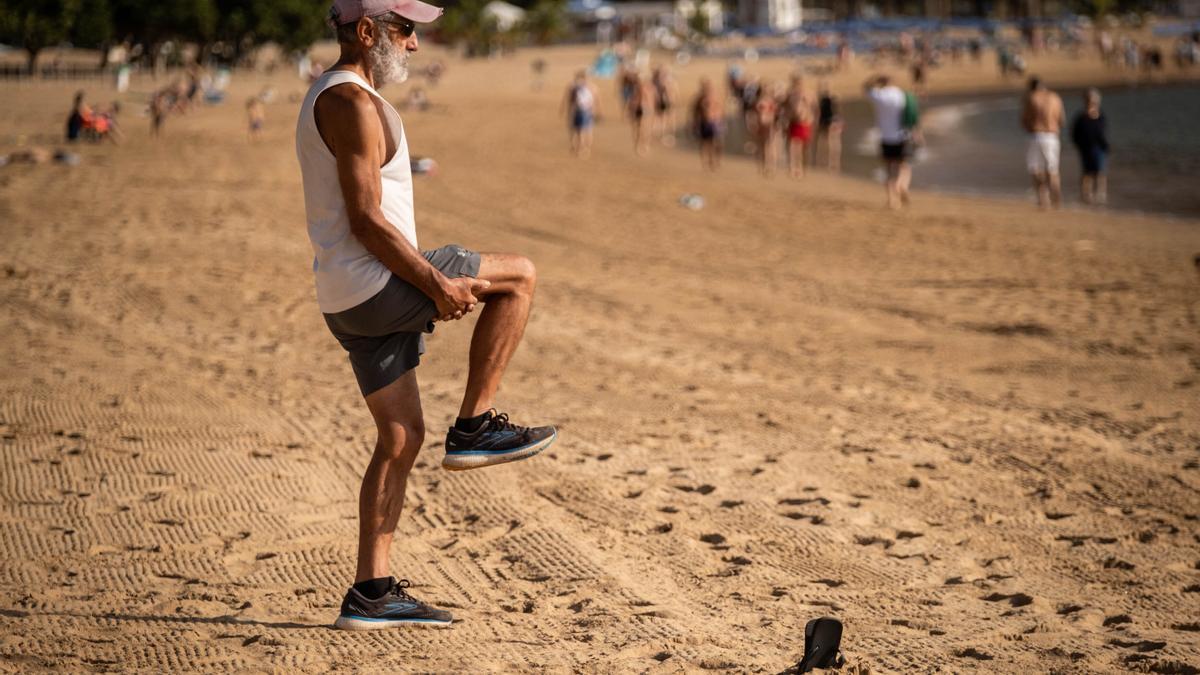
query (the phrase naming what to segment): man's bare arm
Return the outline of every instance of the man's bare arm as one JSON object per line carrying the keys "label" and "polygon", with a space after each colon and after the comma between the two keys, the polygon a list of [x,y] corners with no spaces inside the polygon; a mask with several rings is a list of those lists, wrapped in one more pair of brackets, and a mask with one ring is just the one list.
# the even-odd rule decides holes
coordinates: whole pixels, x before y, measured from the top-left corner
{"label": "man's bare arm", "polygon": [[315,108],[319,131],[337,161],[338,175],[352,234],[392,272],[420,290],[436,302],[439,318],[453,318],[456,312],[465,313],[476,301],[471,279],[447,279],[386,219],[381,208],[382,188],[380,168],[382,164],[383,130],[374,101],[367,92],[353,85],[342,85],[331,88],[318,98]]}
{"label": "man's bare arm", "polygon": [[1022,105],[1021,124],[1024,130],[1031,133],[1033,132],[1036,115],[1031,95],[1026,95],[1023,99]]}

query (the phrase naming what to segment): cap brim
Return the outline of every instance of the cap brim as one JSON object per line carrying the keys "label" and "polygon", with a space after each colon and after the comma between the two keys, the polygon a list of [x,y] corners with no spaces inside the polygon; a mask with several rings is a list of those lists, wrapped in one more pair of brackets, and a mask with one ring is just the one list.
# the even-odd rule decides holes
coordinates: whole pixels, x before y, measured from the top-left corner
{"label": "cap brim", "polygon": [[440,17],[443,12],[442,8],[417,0],[403,0],[394,5],[392,10],[398,14],[415,22],[422,23],[431,23]]}

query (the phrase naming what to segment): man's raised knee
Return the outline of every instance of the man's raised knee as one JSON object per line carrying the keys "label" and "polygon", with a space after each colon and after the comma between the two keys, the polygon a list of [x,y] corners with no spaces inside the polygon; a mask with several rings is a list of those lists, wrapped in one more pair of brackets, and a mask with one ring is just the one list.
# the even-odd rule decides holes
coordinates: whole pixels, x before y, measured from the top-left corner
{"label": "man's raised knee", "polygon": [[536,285],[537,273],[534,263],[528,257],[520,256],[518,260],[519,283],[521,290],[528,293],[532,293]]}
{"label": "man's raised knee", "polygon": [[396,459],[407,456],[414,459],[424,442],[426,432],[423,420],[413,420],[404,422],[394,422],[388,425],[387,429],[381,430],[378,449],[391,459]]}

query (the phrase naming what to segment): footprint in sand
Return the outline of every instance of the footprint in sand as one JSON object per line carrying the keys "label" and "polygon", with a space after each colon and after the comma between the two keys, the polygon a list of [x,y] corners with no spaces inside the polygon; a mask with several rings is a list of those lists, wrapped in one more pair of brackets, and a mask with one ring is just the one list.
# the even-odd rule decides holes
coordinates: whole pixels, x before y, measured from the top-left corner
{"label": "footprint in sand", "polygon": [[968,648],[954,652],[955,656],[962,658],[969,658],[984,661],[989,661],[995,659],[992,655],[969,646]]}
{"label": "footprint in sand", "polygon": [[809,520],[812,525],[819,525],[823,524],[825,519],[821,516],[817,515],[807,514],[799,512],[790,512],[782,514],[784,517],[795,520]]}
{"label": "footprint in sand", "polygon": [[818,497],[806,498],[788,498],[782,499],[777,502],[779,505],[798,506],[806,505],[814,502],[819,504],[822,506],[827,506],[832,502],[824,497],[816,496]]}
{"label": "footprint in sand", "polygon": [[1102,621],[1102,626],[1107,627],[1128,624],[1133,622],[1132,618],[1126,614],[1121,614],[1107,617]]}
{"label": "footprint in sand", "polygon": [[1023,593],[1005,594],[995,592],[980,599],[990,602],[999,602],[1006,601],[1013,607],[1022,607],[1032,604],[1033,600],[1032,596]]}
{"label": "footprint in sand", "polygon": [[878,544],[882,546],[882,548],[887,549],[891,548],[894,544],[893,540],[876,536],[865,536],[857,535],[855,538],[855,543],[862,546],[870,546]]}
{"label": "footprint in sand", "polygon": [[1119,639],[1112,639],[1108,643],[1118,647],[1135,649],[1137,652],[1142,653],[1161,650],[1167,646],[1167,642],[1146,640],[1134,641],[1127,641]]}

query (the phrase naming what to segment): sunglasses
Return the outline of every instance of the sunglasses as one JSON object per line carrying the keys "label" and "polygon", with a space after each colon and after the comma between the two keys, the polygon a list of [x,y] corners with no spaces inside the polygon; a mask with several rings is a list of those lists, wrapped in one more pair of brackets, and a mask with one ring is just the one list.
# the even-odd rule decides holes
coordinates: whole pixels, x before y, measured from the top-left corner
{"label": "sunglasses", "polygon": [[387,20],[383,19],[374,19],[374,21],[395,27],[397,31],[402,37],[407,38],[411,37],[415,31],[416,26],[415,22],[406,19],[402,19],[398,21]]}

